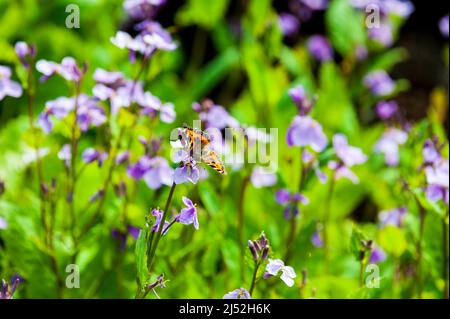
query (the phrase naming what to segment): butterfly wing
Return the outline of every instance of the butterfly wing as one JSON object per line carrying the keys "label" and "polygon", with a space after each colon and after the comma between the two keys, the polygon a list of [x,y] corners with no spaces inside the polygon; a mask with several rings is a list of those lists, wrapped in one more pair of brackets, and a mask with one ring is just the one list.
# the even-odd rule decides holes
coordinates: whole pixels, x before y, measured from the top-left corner
{"label": "butterfly wing", "polygon": [[206,147],[204,151],[202,153],[202,159],[201,157],[202,162],[219,172],[221,174],[225,175],[226,173],[225,167],[224,167],[223,163],[216,152],[212,150],[208,147]]}

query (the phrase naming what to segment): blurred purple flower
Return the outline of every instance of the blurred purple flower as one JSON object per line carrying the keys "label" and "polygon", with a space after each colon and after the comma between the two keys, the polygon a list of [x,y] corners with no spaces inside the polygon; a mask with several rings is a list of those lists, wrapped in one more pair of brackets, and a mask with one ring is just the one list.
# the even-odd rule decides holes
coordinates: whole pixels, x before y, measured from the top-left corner
{"label": "blurred purple flower", "polygon": [[422,151],[422,154],[424,162],[424,166],[431,166],[438,163],[441,159],[442,158],[437,147],[435,142],[431,139],[427,139],[424,144]]}
{"label": "blurred purple flower", "polygon": [[82,159],[84,163],[89,164],[94,162],[97,161],[99,167],[101,167],[103,163],[108,157],[108,153],[101,151],[99,151],[93,148],[88,148],[83,152],[82,157]]}
{"label": "blurred purple flower", "polygon": [[173,184],[173,169],[169,165],[166,159],[162,157],[157,156],[150,159],[148,163],[148,168],[143,177],[143,178],[147,185],[151,189],[159,189],[163,185],[169,186]]}
{"label": "blurred purple flower", "polygon": [[[162,219],[163,215],[164,212],[162,210],[158,209],[153,209],[152,214],[155,218],[155,222],[151,229],[151,232],[158,232]],[[165,221],[162,231],[163,236],[168,230],[169,222]]]}
{"label": "blurred purple flower", "polygon": [[15,51],[20,61],[25,68],[29,68],[30,65],[28,59],[30,58],[34,58],[36,54],[36,50],[34,46],[30,45],[29,46],[26,42],[20,41],[15,44]]}
{"label": "blurred purple flower", "polygon": [[404,18],[408,18],[414,11],[414,6],[412,2],[407,0],[383,0],[385,1],[381,1],[381,5],[382,13],[385,15],[393,15]]}
{"label": "blurred purple flower", "polygon": [[376,112],[379,118],[383,120],[388,120],[392,118],[398,111],[398,104],[394,101],[382,101],[377,104],[376,108]]}
{"label": "blurred purple flower", "polygon": [[377,142],[374,147],[374,151],[379,153],[383,153],[385,157],[385,161],[388,166],[397,166],[399,162],[399,146],[405,144],[408,138],[408,134],[402,130],[394,128],[391,128],[387,130]]}
{"label": "blurred purple flower", "polygon": [[311,238],[311,243],[317,248],[322,248],[324,244],[322,236],[319,230],[316,230],[313,234]]}
{"label": "blurred purple flower", "polygon": [[135,227],[131,225],[127,225],[125,231],[122,231],[116,228],[112,229],[111,234],[113,238],[120,241],[120,251],[124,251],[126,247],[126,242],[129,235],[135,240],[137,240],[139,236],[140,228]]}
{"label": "blurred purple flower", "polygon": [[449,15],[447,15],[440,19],[439,24],[439,28],[442,35],[446,38],[450,37],[449,36]]}
{"label": "blurred purple flower", "polygon": [[158,9],[167,3],[167,0],[125,0],[124,5],[123,3],[124,8],[128,13],[132,17],[136,19],[153,19],[158,11]]}
{"label": "blurred purple flower", "polygon": [[328,0],[301,0],[299,1],[308,7],[313,10],[323,10],[327,8],[328,4]]}
{"label": "blurred purple flower", "polygon": [[143,41],[153,46],[157,49],[165,51],[174,51],[177,47],[172,38],[169,32],[166,31],[158,22],[146,20],[137,25],[136,28],[140,33],[143,37]]}
{"label": "blurred purple flower", "polygon": [[278,259],[274,260],[269,258],[269,262],[266,267],[264,277],[266,279],[272,276],[277,276],[280,271],[282,273],[280,278],[284,281],[287,286],[292,287],[294,284],[294,279],[296,276],[296,274],[294,270],[291,266],[285,266],[284,262],[280,259]]}
{"label": "blurred purple flower", "polygon": [[322,184],[326,183],[328,178],[327,177],[320,169],[318,159],[317,161],[317,156],[313,155],[312,153],[305,149],[304,149],[302,153],[302,160],[305,165],[305,169],[308,170],[312,168],[314,171],[319,180]]}
{"label": "blurred purple flower", "polygon": [[387,96],[393,93],[395,89],[396,85],[394,81],[386,72],[382,70],[373,71],[367,75],[364,79],[364,83],[366,87],[370,89],[374,95],[384,97],[382,96]]}
{"label": "blurred purple flower", "polygon": [[431,201],[434,202],[442,199],[447,205],[449,202],[449,160],[442,158],[439,162],[434,164],[433,166],[429,166],[425,168],[426,180],[428,185],[426,191],[427,198]]}
{"label": "blurred purple flower", "polygon": [[198,220],[197,209],[194,203],[188,198],[183,196],[182,199],[183,202],[186,207],[182,209],[181,209],[180,213],[176,216],[175,217],[175,221],[179,222],[185,225],[188,225],[193,224],[195,229],[199,229],[199,224]]}
{"label": "blurred purple flower", "polygon": [[333,138],[333,146],[339,161],[330,161],[327,166],[334,171],[334,179],[337,180],[342,178],[346,178],[350,180],[355,184],[359,182],[358,178],[350,169],[352,166],[365,163],[367,161],[367,157],[359,148],[348,145],[347,138],[342,134],[336,134]]}
{"label": "blurred purple flower", "polygon": [[380,247],[376,246],[375,245],[372,249],[369,259],[368,263],[373,264],[380,263],[386,260],[386,253]]}
{"label": "blurred purple flower", "polygon": [[389,225],[395,226],[398,227],[402,227],[404,219],[407,213],[407,208],[405,207],[399,207],[401,208],[397,208],[380,212],[379,216],[380,224],[381,227],[385,227]]}
{"label": "blurred purple flower", "polygon": [[4,66],[0,65],[0,101],[1,101],[6,97],[4,96],[9,96],[17,98],[21,96],[22,94],[22,88],[19,83],[15,82],[10,79],[11,75],[11,71],[9,67]]}
{"label": "blurred purple flower", "polygon": [[250,178],[252,185],[256,188],[269,187],[275,185],[277,181],[277,175],[270,168],[259,166],[255,166],[252,171],[251,177]]}
{"label": "blurred purple flower", "polygon": [[150,168],[151,159],[147,156],[143,156],[134,164],[130,164],[127,169],[127,172],[128,176],[136,180],[143,178],[143,177]]}
{"label": "blurred purple flower", "polygon": [[57,155],[60,160],[64,161],[66,167],[68,168],[70,165],[72,155],[71,152],[71,148],[70,144],[65,144],[58,153]]}
{"label": "blurred purple flower", "polygon": [[19,284],[23,282],[24,280],[20,275],[16,274],[14,274],[11,278],[10,282],[11,286],[10,288],[9,284],[6,281],[2,279],[0,289],[0,300],[5,299],[13,299],[14,295],[15,292]]}
{"label": "blurred purple flower", "polygon": [[394,41],[392,27],[389,22],[382,21],[378,27],[370,28],[368,31],[368,35],[369,39],[373,40],[381,45],[386,48],[391,46],[392,45]]}
{"label": "blurred purple flower", "polygon": [[250,293],[245,289],[243,288],[238,288],[228,293],[223,296],[223,299],[251,299]]}
{"label": "blurred purple flower", "polygon": [[127,149],[127,151],[123,151],[117,154],[115,158],[115,165],[120,165],[124,163],[128,163],[128,162],[130,158],[130,153]]}
{"label": "blurred purple flower", "polygon": [[325,149],[328,143],[327,137],[325,135],[321,126],[318,122],[307,116],[296,116],[288,129],[287,134],[287,143],[290,147],[294,146],[298,146],[302,147],[309,146],[316,152],[320,152]]}
{"label": "blurred purple flower", "polygon": [[334,56],[333,50],[330,43],[326,37],[319,35],[315,35],[311,37],[310,37],[307,44],[308,48],[309,51],[312,56],[319,61],[323,62],[328,61],[333,59],[333,54]]}
{"label": "blurred purple flower", "polygon": [[285,219],[289,219],[297,216],[299,212],[299,207],[298,209],[299,204],[308,205],[309,201],[305,196],[299,193],[290,193],[287,189],[282,189],[277,191],[275,197],[276,201],[281,205],[285,207],[284,211],[284,215]]}
{"label": "blurred purple flower", "polygon": [[177,184],[182,184],[188,182],[188,181],[194,184],[196,184],[198,181],[200,177],[200,173],[199,169],[196,164],[196,163],[193,159],[189,159],[189,160],[180,164],[175,170],[173,178],[174,178],[174,182]]}
{"label": "blurred purple flower", "polygon": [[7,221],[2,217],[0,217],[0,230],[2,230],[7,229],[8,225]]}
{"label": "blurred purple flower", "polygon": [[301,85],[299,85],[295,87],[291,89],[290,89],[288,93],[292,100],[294,102],[298,109],[299,113],[300,116],[304,116],[308,115],[311,111],[315,103],[315,99],[311,99],[307,97],[304,87]]}
{"label": "blurred purple flower", "polygon": [[278,20],[279,25],[284,36],[289,37],[293,37],[297,35],[299,31],[300,27],[300,22],[297,17],[291,14],[287,13],[280,13]]}
{"label": "blurred purple flower", "polygon": [[239,122],[235,118],[231,116],[228,112],[223,106],[217,105],[212,101],[207,99],[200,103],[196,102],[192,104],[193,110],[199,113],[200,120],[205,121],[205,128],[216,128],[221,130],[227,127],[235,128],[239,127]]}
{"label": "blurred purple flower", "polygon": [[41,78],[41,82],[45,81],[52,76],[56,74],[59,75],[68,81],[80,82],[84,72],[84,70],[80,69],[77,64],[74,58],[70,57],[66,57],[62,59],[60,64],[52,61],[42,60],[37,61],[36,66],[37,71],[38,71],[44,75]]}

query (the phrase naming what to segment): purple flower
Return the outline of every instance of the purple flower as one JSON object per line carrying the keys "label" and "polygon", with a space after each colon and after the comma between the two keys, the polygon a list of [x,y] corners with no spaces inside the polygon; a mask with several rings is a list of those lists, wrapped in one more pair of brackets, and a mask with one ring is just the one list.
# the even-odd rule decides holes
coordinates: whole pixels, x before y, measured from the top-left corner
{"label": "purple flower", "polygon": [[302,160],[305,165],[305,170],[307,171],[311,169],[311,167],[314,171],[320,182],[323,184],[327,182],[327,176],[320,170],[319,163],[316,156],[309,152],[308,150],[304,149],[302,153]]}
{"label": "purple flower", "polygon": [[382,21],[378,27],[370,28],[368,31],[368,37],[372,40],[386,48],[391,46],[392,45],[394,41],[392,27],[389,22],[384,22]]}
{"label": "purple flower", "polygon": [[123,5],[128,14],[134,18],[139,19],[153,19],[157,12],[160,7],[166,4],[167,0],[126,0]]}
{"label": "purple flower", "polygon": [[127,151],[123,151],[117,154],[115,158],[115,165],[120,165],[124,163],[128,163],[128,162],[130,158],[130,153],[127,149]]}
{"label": "purple flower", "polygon": [[87,164],[97,161],[98,162],[98,166],[101,167],[103,163],[108,157],[108,153],[101,151],[96,150],[93,148],[88,148],[83,152],[82,157],[83,161]]}
{"label": "purple flower", "polygon": [[26,43],[22,41],[20,41],[15,44],[15,51],[20,61],[25,68],[29,68],[29,64],[28,59],[30,58],[34,58],[36,53],[35,47],[31,46]]}
{"label": "purple flower", "polygon": [[122,231],[116,228],[112,229],[111,234],[113,238],[120,241],[120,251],[124,251],[126,247],[126,242],[129,235],[135,240],[137,240],[139,236],[140,228],[135,227],[131,225],[127,225],[125,231]]}
{"label": "purple flower", "polygon": [[259,166],[255,166],[253,169],[252,173],[250,178],[251,182],[255,188],[269,187],[275,185],[277,181],[277,176],[270,168]]}
{"label": "purple flower", "polygon": [[380,224],[381,227],[385,227],[389,225],[395,226],[398,227],[402,227],[405,216],[407,213],[407,208],[403,207],[399,207],[401,208],[397,208],[380,212],[379,216]]}
{"label": "purple flower", "polygon": [[[88,130],[90,126],[98,127],[104,124],[107,120],[104,110],[98,105],[96,100],[87,96],[88,95],[81,94],[76,102],[78,103],[77,116],[77,122],[81,131],[84,132]],[[75,97],[73,102],[75,104]]]}
{"label": "purple flower", "polygon": [[180,213],[176,216],[175,215],[175,220],[185,225],[188,225],[193,224],[195,229],[199,229],[199,224],[198,220],[197,209],[194,203],[188,198],[183,196],[182,199],[186,207],[182,209],[181,209]]}
{"label": "purple flower", "polygon": [[[155,222],[151,229],[151,232],[155,232],[154,233],[159,231],[159,227],[161,223],[164,212],[162,210],[158,209],[153,209],[152,214],[155,218]],[[165,221],[162,232],[162,234],[165,234],[168,230],[169,222]]]}
{"label": "purple flower", "polygon": [[439,162],[434,164],[433,166],[429,166],[425,168],[426,179],[428,186],[426,192],[427,198],[431,201],[435,202],[441,199],[448,205],[449,199],[449,161],[442,158]]}
{"label": "purple flower", "polygon": [[302,3],[308,7],[313,10],[323,10],[327,8],[328,4],[328,0],[300,0],[301,4]]}
{"label": "purple flower", "polygon": [[368,263],[373,264],[380,263],[386,260],[386,253],[380,247],[376,246],[375,245],[372,249],[369,259]]}
{"label": "purple flower", "polygon": [[346,136],[342,134],[336,134],[333,138],[333,146],[337,156],[346,166],[351,167],[355,165],[364,164],[367,160],[367,156],[359,148],[349,145]]}
{"label": "purple flower", "polygon": [[376,112],[379,118],[383,120],[388,120],[392,118],[398,111],[398,104],[394,101],[382,101],[377,104],[376,108]]}
{"label": "purple flower", "polygon": [[424,144],[422,151],[422,155],[424,160],[424,166],[431,166],[438,163],[441,159],[442,158],[437,147],[436,143],[430,139],[427,139]]}
{"label": "purple flower", "polygon": [[359,182],[358,178],[350,169],[350,167],[366,162],[367,157],[359,148],[348,145],[347,138],[342,134],[336,134],[333,138],[333,146],[339,161],[330,161],[327,166],[334,171],[334,179],[337,180],[342,178],[346,178],[350,180],[355,184]]}
{"label": "purple flower", "polygon": [[127,169],[127,172],[128,176],[136,180],[143,178],[143,177],[150,168],[151,159],[147,156],[143,156],[134,164],[130,164]]}
{"label": "purple flower", "polygon": [[319,230],[316,230],[313,234],[311,238],[311,243],[317,248],[322,248],[324,244],[322,236]]}
{"label": "purple flower", "polygon": [[228,293],[223,296],[223,299],[251,299],[250,293],[245,289],[243,288],[238,288]]}
{"label": "purple flower", "polygon": [[6,97],[4,96],[9,96],[17,98],[21,96],[22,94],[22,88],[19,83],[15,82],[10,79],[11,75],[11,71],[9,67],[4,66],[0,65],[0,101],[1,101]]}
{"label": "purple flower", "polygon": [[294,270],[291,266],[285,266],[284,262],[280,259],[278,259],[274,260],[269,258],[269,262],[266,267],[265,271],[264,278],[268,278],[272,276],[277,276],[280,271],[282,273],[280,278],[284,281],[287,286],[292,287],[294,284],[294,279],[296,276],[296,274]]}
{"label": "purple flower", "polygon": [[449,15],[447,15],[440,19],[439,24],[439,28],[442,35],[446,38],[450,37],[449,36]]}
{"label": "purple flower", "polygon": [[383,70],[373,71],[367,75],[364,79],[364,83],[366,87],[370,89],[374,95],[383,97],[390,95],[394,92],[396,85],[390,76]]}
{"label": "purple flower", "polygon": [[173,178],[174,178],[174,182],[177,184],[182,184],[188,182],[188,181],[194,184],[198,182],[200,176],[200,172],[195,161],[191,159],[187,161],[180,164],[175,170]]}
{"label": "purple flower", "polygon": [[395,15],[399,17],[406,18],[410,16],[414,11],[414,6],[410,1],[398,0],[385,0],[380,3],[382,4],[381,5],[382,13],[386,15]]}
{"label": "purple flower", "polygon": [[2,217],[0,217],[0,229],[7,229],[8,225],[7,221]]}
{"label": "purple flower", "polygon": [[299,113],[300,116],[304,116],[308,115],[311,111],[313,106],[314,106],[315,101],[308,98],[305,91],[304,86],[300,85],[289,90],[289,95],[294,103],[295,103],[298,109]]}
{"label": "purple flower", "polygon": [[309,201],[306,197],[299,193],[290,193],[287,189],[282,189],[276,192],[275,198],[277,202],[281,205],[285,207],[284,213],[284,217],[287,219],[294,217],[298,215],[299,211],[298,207],[300,203],[304,205],[308,205]]}
{"label": "purple flower", "polygon": [[169,165],[166,159],[162,157],[157,156],[150,159],[147,163],[148,167],[143,176],[144,181],[150,189],[159,189],[163,185],[169,186],[173,184],[173,169]]}
{"label": "purple flower", "polygon": [[66,167],[68,168],[70,165],[71,160],[72,156],[71,152],[71,148],[70,144],[65,144],[58,153],[57,155],[60,160],[64,161]]}
{"label": "purple flower", "polygon": [[374,151],[384,154],[385,158],[385,161],[388,166],[397,166],[399,162],[399,146],[405,144],[408,138],[408,134],[401,130],[395,128],[391,128],[386,131],[378,141],[374,147]]}
{"label": "purple flower", "polygon": [[333,54],[334,56],[333,50],[328,40],[323,36],[319,35],[316,35],[309,38],[307,45],[309,51],[312,56],[319,61],[323,62],[328,61],[333,59]]}
{"label": "purple flower", "polygon": [[19,284],[23,282],[24,280],[20,275],[16,274],[14,274],[11,278],[10,282],[11,286],[4,280],[1,281],[0,292],[0,300],[3,299],[13,299],[14,294]]}
{"label": "purple flower", "polygon": [[43,60],[39,60],[36,64],[36,68],[39,72],[43,74],[41,81],[45,81],[53,75],[55,74],[59,75],[68,81],[80,82],[83,75],[83,71],[78,66],[74,58],[70,57],[64,57],[60,64],[51,61]]}
{"label": "purple flower", "polygon": [[296,36],[300,28],[300,22],[297,17],[291,14],[287,13],[281,13],[279,16],[278,22],[282,32],[284,36],[288,37],[292,37]]}
{"label": "purple flower", "polygon": [[327,137],[325,135],[321,126],[318,122],[307,116],[296,116],[290,126],[287,133],[287,143],[290,147],[294,146],[298,146],[302,147],[309,146],[316,152],[320,152],[325,149],[328,143]]}

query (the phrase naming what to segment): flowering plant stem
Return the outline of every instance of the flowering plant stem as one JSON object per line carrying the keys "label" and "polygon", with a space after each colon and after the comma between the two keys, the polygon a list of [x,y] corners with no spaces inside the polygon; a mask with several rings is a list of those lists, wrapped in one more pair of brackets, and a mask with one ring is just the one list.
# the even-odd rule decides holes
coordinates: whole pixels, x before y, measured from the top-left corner
{"label": "flowering plant stem", "polygon": [[331,207],[331,203],[333,195],[335,184],[335,179],[333,175],[333,173],[330,178],[329,190],[328,191],[327,197],[325,203],[325,208],[323,218],[323,241],[324,247],[323,245],[324,251],[324,269],[326,274],[328,274],[329,270],[329,244],[328,227],[330,215]]}
{"label": "flowering plant stem", "polygon": [[244,261],[245,254],[243,242],[244,234],[244,213],[245,193],[250,181],[250,177],[246,176],[242,181],[240,194],[239,199],[238,211],[237,218],[237,238],[238,248],[239,246],[241,251],[240,254],[240,270],[241,280],[244,280],[245,259]]}
{"label": "flowering plant stem", "polygon": [[[287,264],[289,262],[292,256],[293,248],[293,243],[296,237],[297,228],[298,220],[296,216],[292,215],[291,217],[290,224],[290,228],[286,242],[286,245],[287,249],[285,255],[284,260]],[[299,194],[303,190],[305,181],[306,179],[306,169],[303,162],[302,158],[303,148],[300,148],[300,170],[299,168],[300,174],[301,174],[299,178],[298,189]],[[294,210],[294,207],[291,209]]]}
{"label": "flowering plant stem", "polygon": [[449,236],[448,221],[449,215],[448,208],[447,206],[447,211],[442,221],[442,235],[443,247],[442,245],[443,251],[443,267],[442,272],[443,270],[444,288],[443,295],[444,299],[449,299],[449,249],[448,240]]}
{"label": "flowering plant stem", "polygon": [[251,286],[249,290],[250,295],[253,296],[253,292],[256,285],[257,277],[258,270],[261,264],[261,259],[257,259],[259,260],[255,261],[255,265],[252,279]]}

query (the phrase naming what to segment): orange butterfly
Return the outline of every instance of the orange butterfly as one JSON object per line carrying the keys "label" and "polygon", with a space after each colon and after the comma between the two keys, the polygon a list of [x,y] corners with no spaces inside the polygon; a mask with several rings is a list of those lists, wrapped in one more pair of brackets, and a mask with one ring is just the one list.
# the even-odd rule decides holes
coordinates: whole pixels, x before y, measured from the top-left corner
{"label": "orange butterfly", "polygon": [[221,160],[218,155],[215,151],[211,149],[211,141],[207,133],[195,128],[184,126],[179,137],[188,150],[190,156],[195,160],[199,162],[202,162],[211,167],[217,171],[222,174],[226,174],[225,168]]}

